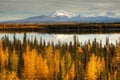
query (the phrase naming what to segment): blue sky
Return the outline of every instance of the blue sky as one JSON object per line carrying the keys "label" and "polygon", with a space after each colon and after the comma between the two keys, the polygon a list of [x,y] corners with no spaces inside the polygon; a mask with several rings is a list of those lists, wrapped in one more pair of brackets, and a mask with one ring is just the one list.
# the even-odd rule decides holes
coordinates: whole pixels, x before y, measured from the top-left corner
{"label": "blue sky", "polygon": [[75,13],[79,13],[85,15],[91,15],[89,14],[93,15],[96,14],[103,15],[107,12],[112,12],[116,14],[116,16],[120,16],[120,0],[0,0],[0,21],[8,20],[12,20],[26,18],[32,16],[40,15],[44,14],[45,15],[49,14],[55,11],[56,10],[62,9],[68,11]]}

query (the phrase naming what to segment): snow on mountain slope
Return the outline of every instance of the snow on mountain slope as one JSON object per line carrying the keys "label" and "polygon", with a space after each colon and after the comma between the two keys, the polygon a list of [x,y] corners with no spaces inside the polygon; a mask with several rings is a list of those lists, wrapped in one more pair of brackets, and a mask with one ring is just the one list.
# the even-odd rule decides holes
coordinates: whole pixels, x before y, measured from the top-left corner
{"label": "snow on mountain slope", "polygon": [[55,12],[50,15],[50,17],[66,17],[71,18],[75,16],[75,14],[74,13],[68,12],[64,10],[56,10]]}
{"label": "snow on mountain slope", "polygon": [[68,12],[64,10],[56,10],[56,11],[52,13],[49,15],[45,15],[33,16],[32,18],[32,16],[28,18],[24,19],[16,20],[4,21],[0,23],[29,23],[29,22],[33,23],[48,22],[120,22],[120,19],[119,14],[118,12],[118,17],[115,16],[117,15],[113,12],[107,12],[95,13],[91,13],[87,14],[89,13],[83,14],[79,13],[78,15],[78,13],[74,13]]}

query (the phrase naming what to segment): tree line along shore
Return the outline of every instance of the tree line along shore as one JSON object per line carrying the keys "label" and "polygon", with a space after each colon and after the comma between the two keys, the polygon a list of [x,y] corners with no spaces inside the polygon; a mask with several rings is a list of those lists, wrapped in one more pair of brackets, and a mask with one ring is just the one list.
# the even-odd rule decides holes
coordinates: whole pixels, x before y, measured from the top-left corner
{"label": "tree line along shore", "polygon": [[81,32],[85,32],[85,33],[89,31],[90,32],[102,32],[100,33],[104,32],[102,33],[109,32],[120,32],[120,23],[69,23],[63,22],[65,23],[34,23],[36,24],[32,23],[26,23],[22,24],[24,23],[9,24],[0,24],[0,31],[17,31],[21,32],[23,31],[30,32],[32,31],[37,32],[41,31],[42,32],[46,32],[50,33],[55,32],[56,34],[56,32],[60,33],[60,32],[64,33],[68,33],[72,32],[70,33],[79,32],[77,33]]}

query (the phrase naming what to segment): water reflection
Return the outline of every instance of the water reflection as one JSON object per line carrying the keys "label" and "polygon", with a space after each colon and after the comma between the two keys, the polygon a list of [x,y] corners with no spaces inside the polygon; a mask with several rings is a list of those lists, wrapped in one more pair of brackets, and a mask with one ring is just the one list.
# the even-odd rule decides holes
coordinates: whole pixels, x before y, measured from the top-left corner
{"label": "water reflection", "polygon": [[[95,37],[98,42],[101,40],[102,40],[102,44],[105,44],[106,40],[106,36],[107,37],[109,38],[109,43],[111,43],[116,44],[116,40],[120,40],[120,34],[119,33],[117,34],[118,33],[112,34],[51,34],[45,33],[47,34],[33,33],[26,33],[27,37],[27,39],[34,40],[35,36],[38,41],[41,39],[41,38],[47,42],[49,42],[53,41],[55,43],[59,42],[58,41],[70,43],[68,42],[73,41],[73,36],[76,35],[78,39],[81,43],[87,42],[89,39],[91,42],[95,39]],[[0,36],[0,38],[4,37],[5,35],[9,37],[10,40],[13,40],[13,36],[16,35],[16,39],[17,38],[21,40],[23,40],[24,34],[25,33],[14,33],[16,34],[12,33],[7,34],[9,33],[1,33]]]}

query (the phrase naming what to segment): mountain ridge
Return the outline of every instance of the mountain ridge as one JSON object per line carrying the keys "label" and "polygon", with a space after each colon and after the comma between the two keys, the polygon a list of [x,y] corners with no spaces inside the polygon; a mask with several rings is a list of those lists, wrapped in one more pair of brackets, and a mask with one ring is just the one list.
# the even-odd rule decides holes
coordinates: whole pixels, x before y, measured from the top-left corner
{"label": "mountain ridge", "polygon": [[107,14],[103,16],[97,15],[99,16],[81,16],[81,14],[78,14],[78,15],[74,13],[65,11],[66,10],[56,10],[56,11],[48,15],[43,15],[30,17],[25,19],[16,20],[12,20],[0,22],[1,23],[35,23],[50,22],[92,22],[92,23],[96,22],[94,23],[99,22],[120,22],[120,18],[111,17],[116,14],[112,13],[112,12],[105,13]]}

